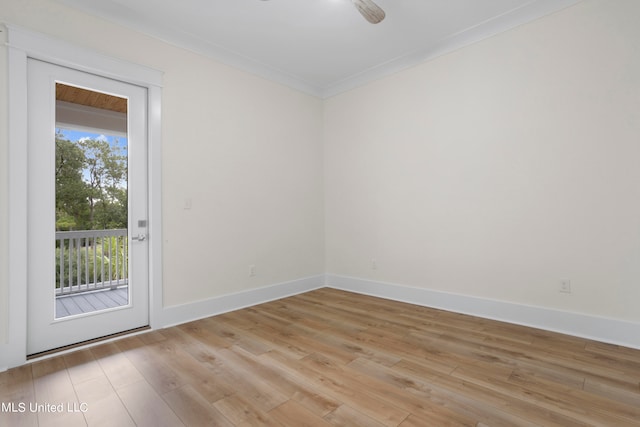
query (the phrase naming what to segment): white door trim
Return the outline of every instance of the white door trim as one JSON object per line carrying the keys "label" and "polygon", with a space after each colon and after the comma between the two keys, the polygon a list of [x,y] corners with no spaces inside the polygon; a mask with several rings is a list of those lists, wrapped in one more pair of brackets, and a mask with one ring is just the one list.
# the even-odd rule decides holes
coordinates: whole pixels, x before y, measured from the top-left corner
{"label": "white door trim", "polygon": [[162,307],[162,270],[161,153],[161,92],[162,72],[150,68],[107,56],[15,26],[8,25],[9,130],[9,236],[9,264],[8,338],[6,344],[0,344],[0,370],[25,364],[27,354],[27,275],[27,173],[27,58],[33,58],[142,86],[148,89],[148,147],[149,223],[149,319],[151,328],[160,327],[160,318]]}

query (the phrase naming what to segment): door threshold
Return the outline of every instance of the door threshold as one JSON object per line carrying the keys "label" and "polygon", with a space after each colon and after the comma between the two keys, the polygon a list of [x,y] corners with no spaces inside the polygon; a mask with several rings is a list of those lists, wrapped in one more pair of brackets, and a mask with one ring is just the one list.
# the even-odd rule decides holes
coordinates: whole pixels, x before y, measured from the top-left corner
{"label": "door threshold", "polygon": [[35,359],[45,358],[49,356],[56,355],[69,352],[78,348],[90,346],[125,336],[136,334],[152,329],[148,325],[146,326],[140,327],[116,333],[97,338],[86,340],[81,342],[60,347],[32,354],[26,357],[27,361],[32,361]]}

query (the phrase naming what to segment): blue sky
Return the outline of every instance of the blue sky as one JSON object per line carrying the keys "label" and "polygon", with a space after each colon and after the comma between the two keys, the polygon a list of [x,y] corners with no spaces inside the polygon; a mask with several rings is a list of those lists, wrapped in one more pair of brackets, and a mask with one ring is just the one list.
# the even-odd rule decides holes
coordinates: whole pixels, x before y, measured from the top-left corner
{"label": "blue sky", "polygon": [[56,128],[56,132],[61,134],[67,139],[74,142],[79,140],[83,138],[100,139],[104,139],[110,143],[111,145],[115,145],[117,140],[119,146],[126,148],[128,142],[126,137],[118,137],[107,135],[83,131],[62,129],[60,128]]}
{"label": "blue sky", "polygon": [[[84,131],[74,130],[69,130],[60,128],[56,128],[56,134],[61,134],[66,139],[73,142],[76,142],[85,138],[106,140],[112,146],[119,146],[123,148],[122,154],[127,156],[127,147],[128,141],[126,137],[119,137]],[[88,181],[89,172],[85,169],[83,172],[83,180]],[[122,188],[127,188],[128,184],[126,180],[122,184]]]}

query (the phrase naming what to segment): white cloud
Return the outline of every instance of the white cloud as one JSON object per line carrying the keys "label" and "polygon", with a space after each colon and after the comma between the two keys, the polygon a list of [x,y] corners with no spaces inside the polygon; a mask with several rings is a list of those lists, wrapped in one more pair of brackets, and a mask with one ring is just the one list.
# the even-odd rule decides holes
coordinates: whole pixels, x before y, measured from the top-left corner
{"label": "white cloud", "polygon": [[106,136],[101,134],[96,137],[91,137],[87,136],[79,138],[78,142],[84,142],[90,140],[94,140],[103,142],[107,142],[108,140]]}

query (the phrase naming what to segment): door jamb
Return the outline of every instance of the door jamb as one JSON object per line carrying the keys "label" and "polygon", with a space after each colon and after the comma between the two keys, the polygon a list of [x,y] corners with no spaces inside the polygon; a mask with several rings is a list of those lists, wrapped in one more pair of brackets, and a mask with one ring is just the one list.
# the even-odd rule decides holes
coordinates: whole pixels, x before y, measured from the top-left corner
{"label": "door jamb", "polygon": [[28,276],[27,253],[27,159],[27,140],[28,130],[27,107],[27,58],[33,58],[133,84],[147,88],[148,183],[149,237],[149,320],[152,329],[161,327],[162,297],[162,271],[161,146],[161,110],[162,72],[147,67],[97,53],[17,26],[7,25],[8,33],[9,129],[9,175],[8,216],[9,272],[7,342],[0,345],[0,371],[26,363],[27,349],[27,290]]}

